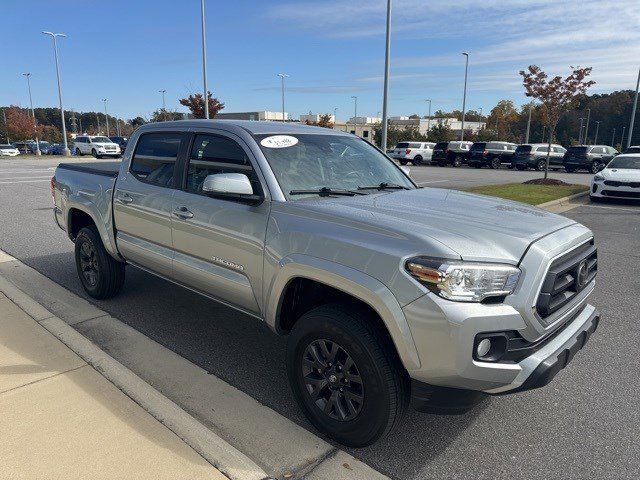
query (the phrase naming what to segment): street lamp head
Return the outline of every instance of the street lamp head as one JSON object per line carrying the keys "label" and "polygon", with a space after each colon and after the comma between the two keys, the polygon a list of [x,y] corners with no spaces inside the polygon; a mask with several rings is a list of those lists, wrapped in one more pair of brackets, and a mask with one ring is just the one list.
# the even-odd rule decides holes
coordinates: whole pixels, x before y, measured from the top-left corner
{"label": "street lamp head", "polygon": [[469,56],[469,53],[467,52],[462,52],[462,56],[463,55],[467,57]]}
{"label": "street lamp head", "polygon": [[29,72],[25,73],[22,73],[23,76],[30,77],[31,75],[31,73]]}
{"label": "street lamp head", "polygon": [[66,37],[66,34],[60,33],[55,33],[47,31],[44,31],[41,33],[52,36],[53,37]]}
{"label": "street lamp head", "polygon": [[291,76],[290,75],[283,73],[279,73],[276,75],[282,78],[286,78]]}

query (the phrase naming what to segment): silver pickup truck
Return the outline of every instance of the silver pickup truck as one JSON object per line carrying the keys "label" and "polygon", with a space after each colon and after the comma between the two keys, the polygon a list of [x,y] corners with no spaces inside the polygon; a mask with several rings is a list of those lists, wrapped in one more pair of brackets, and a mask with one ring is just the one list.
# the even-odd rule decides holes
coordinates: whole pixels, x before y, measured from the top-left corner
{"label": "silver pickup truck", "polygon": [[586,301],[594,289],[598,258],[591,230],[571,220],[528,205],[458,191],[418,187],[400,167],[369,143],[350,134],[317,127],[272,122],[196,120],[145,125],[134,133],[120,163],[60,164],[52,180],[55,220],[75,244],[75,259],[80,280],[87,293],[98,300],[115,296],[124,284],[126,264],[143,269],[266,322],[276,334],[288,335],[286,368],[294,396],[313,425],[337,441],[350,446],[366,446],[390,431],[409,404],[422,412],[463,413],[484,397],[532,389],[546,385],[580,351],[599,323],[599,313]]}

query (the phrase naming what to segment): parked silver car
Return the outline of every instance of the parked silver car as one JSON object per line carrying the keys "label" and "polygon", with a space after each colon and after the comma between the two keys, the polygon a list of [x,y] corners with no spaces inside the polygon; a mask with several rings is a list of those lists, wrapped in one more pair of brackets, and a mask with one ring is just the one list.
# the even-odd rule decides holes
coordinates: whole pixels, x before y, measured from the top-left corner
{"label": "parked silver car", "polygon": [[75,244],[75,260],[80,281],[89,295],[100,300],[115,296],[123,286],[126,264],[139,267],[264,321],[277,334],[288,335],[286,367],[294,397],[313,425],[336,441],[355,447],[371,444],[394,427],[408,403],[420,411],[458,413],[469,409],[484,395],[516,392],[545,386],[565,366],[598,326],[599,313],[586,301],[594,289],[598,258],[592,231],[570,219],[520,203],[457,191],[417,187],[397,165],[370,144],[354,135],[310,126],[272,122],[198,120],[147,124],[135,130],[121,163],[60,164],[53,180],[55,220]]}

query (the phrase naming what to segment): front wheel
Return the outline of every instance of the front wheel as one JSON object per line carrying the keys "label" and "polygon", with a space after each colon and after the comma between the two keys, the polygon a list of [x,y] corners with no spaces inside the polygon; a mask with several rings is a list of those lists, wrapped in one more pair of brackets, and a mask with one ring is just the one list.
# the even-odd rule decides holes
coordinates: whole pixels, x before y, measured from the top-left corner
{"label": "front wheel", "polygon": [[76,156],[82,156],[82,153],[80,149],[78,148],[76,148],[75,152]]}
{"label": "front wheel", "polygon": [[462,157],[458,156],[457,155],[454,159],[453,163],[453,167],[461,167],[462,165]]}
{"label": "front wheel", "polygon": [[492,169],[499,169],[501,165],[501,162],[499,158],[497,157],[495,157],[491,160],[490,165]]}
{"label": "front wheel", "polygon": [[564,168],[567,173],[572,173],[576,170],[572,167],[566,166]]}
{"label": "front wheel", "polygon": [[402,166],[406,166],[408,162],[405,160],[399,160],[399,162]]}
{"label": "front wheel", "polygon": [[526,166],[521,164],[517,164],[516,167],[517,170],[522,171],[526,170],[527,168]]}
{"label": "front wheel", "polygon": [[319,306],[304,314],[293,327],[288,340],[287,351],[287,372],[295,398],[311,423],[324,434],[345,445],[352,447],[363,447],[371,444],[389,432],[396,425],[408,403],[409,393],[408,378],[402,369],[392,344],[377,328],[368,311],[349,308],[338,304]]}
{"label": "front wheel", "polygon": [[106,299],[115,296],[120,290],[124,282],[125,274],[125,264],[115,260],[106,250],[95,227],[83,227],[75,239],[75,256],[77,272],[85,291],[92,297],[98,299]]}
{"label": "front wheel", "polygon": [[602,164],[601,162],[596,160],[591,165],[590,171],[594,174],[599,172],[601,170]]}
{"label": "front wheel", "polygon": [[541,160],[537,162],[536,169],[539,171],[544,171],[546,167],[546,160]]}
{"label": "front wheel", "polygon": [[422,156],[418,155],[412,160],[412,162],[414,166],[418,166],[422,164],[423,163],[423,159]]}

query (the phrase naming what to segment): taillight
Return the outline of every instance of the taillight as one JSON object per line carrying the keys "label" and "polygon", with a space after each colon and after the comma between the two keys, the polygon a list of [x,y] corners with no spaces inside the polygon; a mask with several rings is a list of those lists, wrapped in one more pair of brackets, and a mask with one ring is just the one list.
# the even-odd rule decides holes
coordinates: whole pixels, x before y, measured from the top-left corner
{"label": "taillight", "polygon": [[447,153],[448,154],[450,150],[449,148],[446,148],[445,153]]}
{"label": "taillight", "polygon": [[53,176],[50,181],[50,189],[51,195],[53,199],[53,200],[55,204],[55,176]]}
{"label": "taillight", "polygon": [[412,149],[406,149],[405,153],[408,154],[410,154],[411,150]]}
{"label": "taillight", "polygon": [[488,151],[486,150],[483,151],[483,156],[487,156],[488,155]]}

